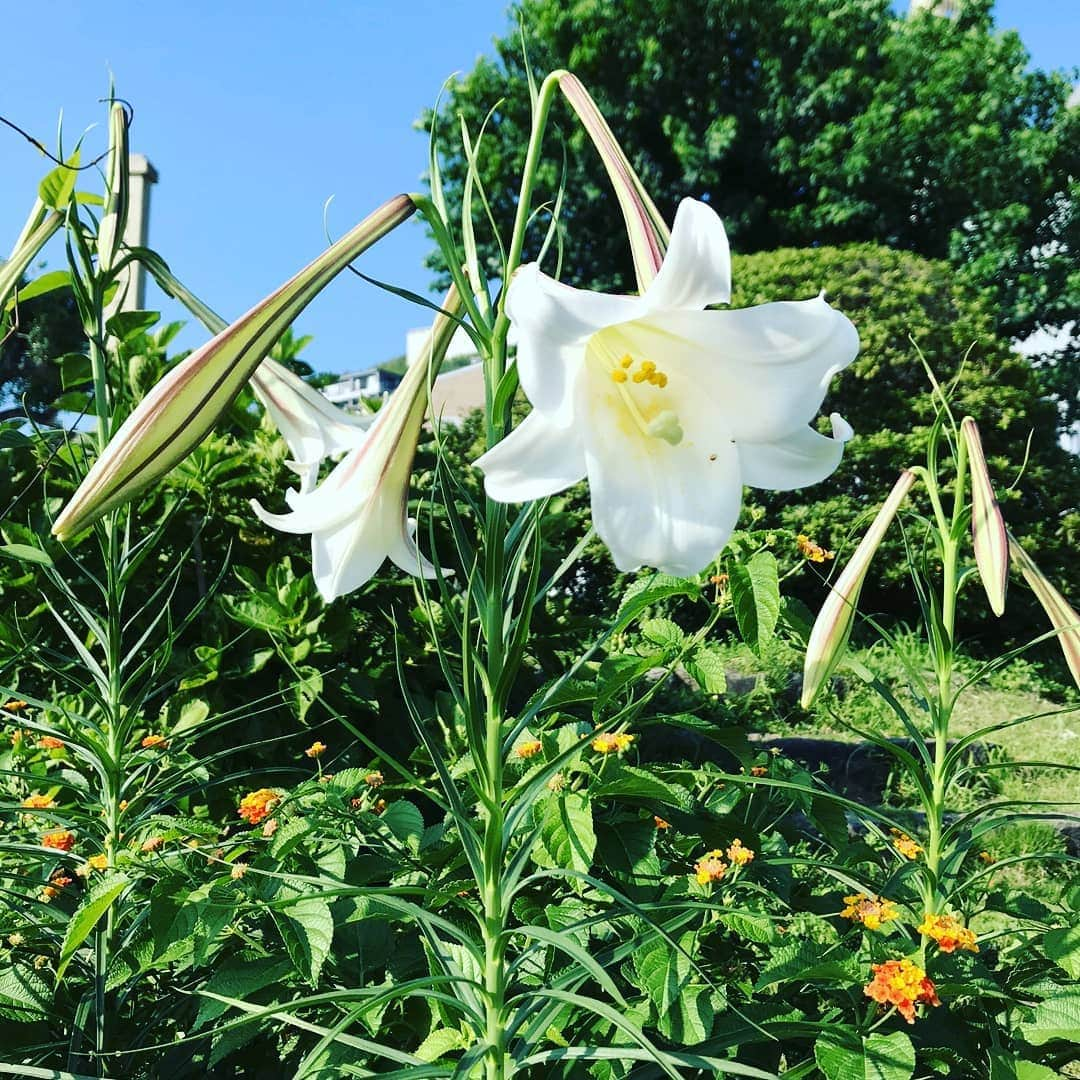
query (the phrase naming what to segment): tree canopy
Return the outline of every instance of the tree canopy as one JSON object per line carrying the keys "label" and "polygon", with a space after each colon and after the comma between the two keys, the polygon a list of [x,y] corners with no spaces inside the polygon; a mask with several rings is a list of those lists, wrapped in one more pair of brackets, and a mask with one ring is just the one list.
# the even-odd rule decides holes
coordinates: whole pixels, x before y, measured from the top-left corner
{"label": "tree canopy", "polygon": [[[991,0],[966,0],[954,19],[925,14],[899,19],[884,0],[635,0],[614,6],[587,0],[521,0],[511,9],[515,28],[495,42],[495,52],[450,86],[437,113],[424,118],[437,124],[443,184],[451,204],[459,204],[465,165],[458,134],[461,116],[475,137],[493,108],[478,158],[495,221],[504,229],[513,213],[514,193],[502,180],[521,166],[530,117],[524,49],[535,72],[571,67],[593,94],[656,202],[669,220],[682,196],[706,198],[723,216],[737,252],[871,241],[951,262],[967,280],[993,297],[995,330],[1004,337],[1023,337],[1040,327],[1061,325],[1080,308],[1080,214],[1080,109],[1066,105],[1072,87],[1065,74],[1030,70],[1028,53],[1017,34],[994,29]],[[626,243],[607,195],[605,177],[584,134],[561,105],[555,115],[567,149],[564,172],[550,164],[540,179],[552,198],[563,183],[564,279],[590,288],[629,289],[633,280]],[[1065,412],[1074,407],[1080,384],[1074,353],[1046,359],[1044,384],[1056,393]],[[490,239],[482,248],[494,275],[498,275],[498,249]]]}

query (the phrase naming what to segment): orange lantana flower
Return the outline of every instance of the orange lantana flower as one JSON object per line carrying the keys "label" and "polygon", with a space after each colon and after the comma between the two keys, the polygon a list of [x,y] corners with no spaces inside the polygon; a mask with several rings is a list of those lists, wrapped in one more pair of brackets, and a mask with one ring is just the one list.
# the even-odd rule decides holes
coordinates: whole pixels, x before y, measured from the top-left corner
{"label": "orange lantana flower", "polygon": [[65,852],[71,851],[75,843],[75,834],[68,830],[55,830],[45,834],[41,840],[42,846]]}
{"label": "orange lantana flower", "polygon": [[518,757],[523,759],[527,759],[537,755],[542,751],[543,745],[541,741],[536,739],[526,741],[517,746],[515,752]]}
{"label": "orange lantana flower", "polygon": [[882,923],[898,919],[898,913],[893,902],[871,895],[861,893],[844,897],[845,907],[840,916],[861,924],[870,930],[878,930]]}
{"label": "orange lantana flower", "polygon": [[715,848],[700,859],[695,866],[695,876],[698,884],[704,885],[720,881],[728,869],[727,865],[723,860],[724,851]]}
{"label": "orange lantana flower", "polygon": [[727,857],[731,865],[738,867],[745,865],[754,860],[755,854],[753,850],[743,846],[742,841],[736,837],[726,851]]}
{"label": "orange lantana flower", "polygon": [[55,800],[51,795],[37,794],[31,794],[23,801],[22,806],[27,809],[47,809],[55,806]]}
{"label": "orange lantana flower", "polygon": [[923,922],[917,927],[917,931],[934,940],[942,952],[951,953],[959,949],[975,952],[979,952],[974,932],[963,926],[953,915],[925,913]]}
{"label": "orange lantana flower", "polygon": [[60,749],[64,747],[64,741],[53,736],[43,735],[37,741],[37,746],[42,749]]}
{"label": "orange lantana flower", "polygon": [[253,825],[260,823],[270,814],[273,809],[281,800],[281,794],[276,790],[264,788],[252,792],[242,798],[238,808],[238,815]]}
{"label": "orange lantana flower", "polygon": [[924,848],[909,836],[897,829],[892,829],[893,841],[893,846],[898,853],[910,860],[915,860],[923,852]]}
{"label": "orange lantana flower", "polygon": [[149,749],[159,747],[165,748],[168,745],[165,737],[158,734],[149,734],[143,738],[140,744],[142,748]]}
{"label": "orange lantana flower", "polygon": [[626,733],[602,733],[595,738],[591,744],[593,750],[602,754],[609,754],[613,752],[623,753],[633,742],[636,736]]}
{"label": "orange lantana flower", "polygon": [[796,537],[797,549],[809,562],[822,563],[835,557],[835,553],[824,549],[806,535],[801,534]]}
{"label": "orange lantana flower", "polygon": [[921,1003],[936,1006],[942,1004],[937,996],[935,987],[922,968],[905,958],[901,960],[891,960],[872,966],[873,978],[864,989],[865,995],[880,1003],[894,1006],[909,1024],[913,1024],[915,1017],[915,1005]]}
{"label": "orange lantana flower", "polygon": [[304,751],[305,755],[313,759],[319,758],[323,755],[327,748],[326,744],[316,740],[311,746]]}

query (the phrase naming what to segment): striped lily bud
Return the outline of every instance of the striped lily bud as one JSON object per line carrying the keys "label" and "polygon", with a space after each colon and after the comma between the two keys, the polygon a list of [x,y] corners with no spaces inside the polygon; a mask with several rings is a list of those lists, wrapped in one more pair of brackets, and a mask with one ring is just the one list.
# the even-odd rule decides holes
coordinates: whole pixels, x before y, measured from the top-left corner
{"label": "striped lily bud", "polygon": [[127,113],[123,105],[118,102],[113,102],[110,109],[109,124],[109,149],[106,170],[105,206],[98,232],[97,243],[98,265],[102,273],[108,273],[116,263],[125,230],[129,204],[129,154]]}
{"label": "striped lily bud", "polygon": [[997,617],[1004,613],[1009,567],[1009,547],[1004,520],[992,486],[977,426],[972,418],[966,416],[961,425],[961,436],[966,444],[972,488],[972,534],[974,554],[978,571],[992,610]]}
{"label": "striped lily bud", "polygon": [[205,437],[279,337],[329,281],[372,244],[415,213],[414,202],[402,194],[384,204],[281,287],[167,373],[122,424],[54,524],[52,532],[61,539],[69,538],[114,508],[119,507],[183,460]]}
{"label": "striped lily bud", "polygon": [[904,470],[858,546],[852,558],[829,593],[813,626],[806,653],[801,704],[804,709],[810,706],[843,657],[854,622],[859,596],[873,557],[897,511],[910,490],[916,478],[913,472]]}
{"label": "striped lily bud", "polygon": [[614,188],[627,228],[639,290],[643,293],[658,273],[670,239],[669,229],[594,101],[578,78],[570,72],[562,72],[558,74],[560,89],[595,145]]}
{"label": "striped lily bud", "polygon": [[1075,682],[1080,688],[1080,616],[1043,573],[1014,537],[1008,534],[1008,546],[1013,562],[1017,565],[1042,606],[1055,630],[1067,664]]}
{"label": "striped lily bud", "polygon": [[35,203],[7,260],[0,262],[0,322],[3,321],[4,309],[9,299],[16,289],[24,273],[47,241],[56,233],[63,221],[62,213],[48,208],[39,198]]}

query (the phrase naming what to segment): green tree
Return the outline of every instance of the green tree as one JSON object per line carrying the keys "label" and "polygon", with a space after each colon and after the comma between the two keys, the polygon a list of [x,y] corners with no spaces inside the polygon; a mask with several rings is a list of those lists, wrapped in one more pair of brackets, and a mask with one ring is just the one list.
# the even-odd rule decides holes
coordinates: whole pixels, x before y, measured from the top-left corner
{"label": "green tree", "polygon": [[55,403],[61,392],[61,374],[57,358],[68,352],[83,351],[84,347],[78,314],[71,291],[65,288],[39,296],[19,305],[19,318],[9,335],[0,344],[0,420],[28,416],[39,422],[51,422],[58,412]]}
{"label": "green tree", "polygon": [[[1080,307],[1078,190],[1080,171],[1080,110],[1066,106],[1071,84],[1064,74],[1028,70],[1029,56],[1016,33],[995,31],[990,0],[966,0],[958,17],[897,18],[886,0],[825,0],[809,5],[790,0],[630,0],[614,7],[587,0],[520,0],[513,9],[534,69],[572,68],[588,87],[668,220],[680,198],[706,198],[724,218],[738,252],[870,240],[952,262],[972,284],[993,296],[995,328],[1004,337],[1022,337],[1041,326],[1057,326]],[[515,194],[499,181],[521,167],[528,103],[521,37],[516,29],[449,90],[436,118],[443,179],[450,202],[459,202],[464,173],[458,115],[475,135],[495,105],[479,155],[493,214],[503,228],[512,216]],[[591,146],[568,113],[562,113],[566,173],[552,163],[541,177],[552,197],[564,179],[564,279],[590,287],[628,289],[633,281],[627,250]],[[1065,404],[1075,402],[1080,381],[1074,355],[1046,363],[1047,381]],[[487,237],[482,250],[497,275],[498,249]]]}

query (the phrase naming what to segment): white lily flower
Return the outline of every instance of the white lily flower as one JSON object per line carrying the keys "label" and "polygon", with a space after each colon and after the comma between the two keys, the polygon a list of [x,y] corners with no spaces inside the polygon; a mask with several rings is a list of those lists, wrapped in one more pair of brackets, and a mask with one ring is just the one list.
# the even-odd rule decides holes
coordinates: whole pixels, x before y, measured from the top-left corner
{"label": "white lily flower", "polygon": [[[418,359],[407,371],[401,383],[377,413],[361,444],[348,452],[314,491],[290,490],[285,496],[291,512],[279,515],[268,512],[254,499],[251,504],[261,521],[283,532],[312,535],[312,572],[319,591],[327,603],[366,584],[387,558],[410,574],[434,577],[436,569],[418,550],[414,537],[415,523],[406,516],[412,463],[428,401],[427,384],[429,370],[438,369],[458,323],[441,314],[436,320],[422,354],[429,362]],[[453,289],[444,302],[444,309],[454,313],[460,304]]]}
{"label": "white lily flower", "polygon": [[252,375],[250,386],[294,456],[286,464],[300,477],[300,493],[307,493],[314,489],[322,460],[361,447],[374,420],[373,413],[352,414],[336,407],[322,394],[277,361],[267,356]]}
{"label": "white lily flower", "polygon": [[678,209],[667,254],[654,280],[641,296],[606,295],[574,289],[545,276],[534,263],[521,268],[511,283],[505,308],[519,336],[517,363],[520,382],[534,409],[510,435],[478,459],[489,497],[500,502],[530,501],[550,495],[588,477],[594,526],[622,571],[646,564],[675,575],[693,575],[714,560],[732,532],[740,512],[743,485],[787,491],[819,482],[835,471],[852,429],[834,413],[831,439],[810,427],[832,377],[855,359],[859,342],[854,325],[821,298],[723,311],[702,309],[730,299],[730,259],[726,235],[717,213],[700,201],[685,199]]}

